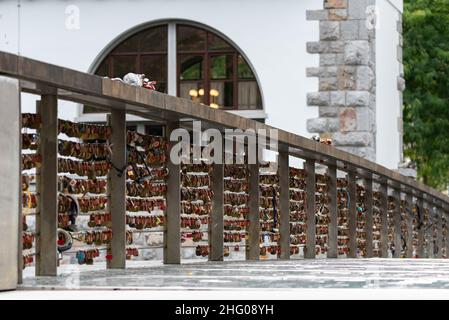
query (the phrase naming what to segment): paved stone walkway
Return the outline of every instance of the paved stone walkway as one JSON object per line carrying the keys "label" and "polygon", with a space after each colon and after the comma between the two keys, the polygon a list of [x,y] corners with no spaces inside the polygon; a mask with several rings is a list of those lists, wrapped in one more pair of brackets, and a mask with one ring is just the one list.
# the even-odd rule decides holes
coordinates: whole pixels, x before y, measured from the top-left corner
{"label": "paved stone walkway", "polygon": [[98,264],[91,266],[60,266],[58,277],[32,277],[32,269],[26,270],[22,289],[130,289],[134,290],[141,289],[186,290],[184,289],[206,290],[281,289],[327,288],[388,289],[408,288],[413,289],[449,289],[449,260],[363,259],[349,259],[327,260],[267,261],[254,262],[194,263],[186,263],[182,265],[170,265],[164,266],[159,262],[129,262],[127,270],[104,270],[104,264]]}

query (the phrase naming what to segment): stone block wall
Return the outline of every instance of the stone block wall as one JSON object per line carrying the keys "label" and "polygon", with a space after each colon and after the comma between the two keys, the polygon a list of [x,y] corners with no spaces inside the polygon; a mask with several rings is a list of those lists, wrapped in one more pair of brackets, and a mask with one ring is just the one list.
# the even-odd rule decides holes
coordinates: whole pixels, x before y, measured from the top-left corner
{"label": "stone block wall", "polygon": [[319,87],[317,92],[309,93],[307,97],[307,104],[311,107],[319,107],[319,117],[307,120],[307,128],[310,133],[316,133],[325,138],[331,138],[336,147],[374,161],[376,160],[376,64],[375,43],[376,39],[375,26],[375,0],[325,0],[323,9],[307,11],[307,19],[319,22],[320,37],[319,41],[307,42],[307,52],[313,54],[320,54],[319,66],[307,68],[307,76],[319,78]]}

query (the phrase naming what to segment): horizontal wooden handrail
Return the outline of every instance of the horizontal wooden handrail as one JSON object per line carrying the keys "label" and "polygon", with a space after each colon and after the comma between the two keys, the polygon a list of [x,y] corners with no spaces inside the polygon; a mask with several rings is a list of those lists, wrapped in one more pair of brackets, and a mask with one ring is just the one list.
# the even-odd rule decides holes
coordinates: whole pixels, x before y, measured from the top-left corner
{"label": "horizontal wooden handrail", "polygon": [[150,119],[159,119],[163,121],[174,121],[184,118],[197,119],[218,128],[236,128],[244,130],[251,129],[255,130],[262,129],[268,130],[277,129],[280,148],[287,148],[290,155],[295,156],[302,154],[311,158],[317,157],[327,164],[335,165],[341,169],[360,171],[362,177],[368,175],[375,175],[381,180],[385,180],[402,192],[409,193],[418,198],[426,198],[446,210],[449,208],[449,198],[440,192],[397,172],[365,159],[327,145],[321,144],[307,138],[246,118],[221,110],[217,110],[192,101],[145,89],[127,85],[121,82],[31,59],[13,54],[0,51],[0,74],[21,80],[22,91],[41,94],[52,88],[57,90],[58,99],[91,104],[107,110],[118,109]]}

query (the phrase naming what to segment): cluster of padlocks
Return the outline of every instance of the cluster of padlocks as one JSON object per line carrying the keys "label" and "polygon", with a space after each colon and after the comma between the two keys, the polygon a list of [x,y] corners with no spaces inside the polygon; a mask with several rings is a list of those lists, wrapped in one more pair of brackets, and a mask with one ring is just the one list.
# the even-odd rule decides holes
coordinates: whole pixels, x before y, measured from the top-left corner
{"label": "cluster of padlocks", "polygon": [[338,230],[337,242],[338,246],[338,256],[347,256],[349,252],[349,207],[351,199],[350,199],[348,187],[348,183],[347,179],[339,178],[337,181],[337,200],[338,216],[337,220]]}
{"label": "cluster of padlocks", "polygon": [[249,189],[248,180],[248,168],[244,165],[225,165],[224,170],[224,257],[230,257],[232,253],[239,253],[241,248],[245,248],[247,235],[246,231],[249,224],[248,219],[249,210],[248,201],[249,197],[248,193]]}
{"label": "cluster of padlocks", "polygon": [[298,257],[301,253],[302,255],[306,241],[306,210],[305,212],[306,205],[305,201],[306,189],[306,172],[301,169],[289,168],[289,179],[290,217],[290,255],[293,257]]}
{"label": "cluster of padlocks", "polygon": [[[131,131],[127,132],[127,167],[119,168],[110,161],[112,149],[110,143],[111,127],[101,125],[81,124],[59,119],[58,164],[58,227],[71,235],[72,243],[68,244],[64,233],[58,236],[58,246],[65,248],[59,252],[74,255],[68,260],[91,264],[95,258],[112,259],[110,248],[112,219],[108,206],[108,177],[110,173],[126,175],[126,255],[128,259],[139,257],[145,259],[138,251],[154,248],[146,245],[149,236],[160,233],[159,242],[155,247],[163,247],[163,233],[166,227],[167,187],[167,145],[166,138],[147,135]],[[350,197],[351,192],[347,177],[339,176],[336,181],[337,231],[337,255],[341,257],[367,257],[367,235],[371,234],[373,257],[382,257],[382,222],[387,226],[387,245],[390,256],[407,256],[407,251],[413,250],[413,256],[418,256],[418,245],[422,242],[424,250],[421,254],[428,256],[442,248],[437,248],[440,231],[445,244],[448,236],[448,222],[444,216],[439,220],[432,215],[432,210],[407,202],[413,197],[402,199],[386,195],[374,187],[372,198],[368,200],[365,185],[357,179],[355,185],[355,199]],[[210,254],[209,231],[214,198],[212,174],[213,166],[201,160],[196,164],[181,164],[180,217],[182,248],[192,248],[197,256],[206,257]],[[35,114],[23,114],[22,148],[23,188],[23,254],[24,266],[34,263],[35,217],[39,208],[39,195],[38,184],[41,157],[39,153],[39,139],[40,117]],[[245,252],[244,248],[248,245],[249,209],[249,170],[247,165],[228,164],[224,167],[223,224],[224,256],[232,258],[232,252]],[[276,162],[259,165],[259,222],[260,226],[259,243],[260,255],[263,259],[278,258],[281,253],[280,221],[283,214],[280,209],[280,178]],[[304,257],[307,240],[307,173],[305,169],[289,167],[289,253],[292,258]],[[329,250],[330,204],[330,176],[322,168],[315,175],[315,257],[326,257]],[[356,208],[355,223],[355,252],[350,252],[351,209]],[[372,201],[372,230],[367,230],[367,200]],[[400,228],[400,246],[397,248],[398,240],[395,228]],[[412,237],[412,248],[406,248],[408,236]],[[446,249],[443,245],[442,256],[447,257]],[[236,259],[245,257],[236,255]]]}
{"label": "cluster of padlocks", "polygon": [[[58,249],[60,253],[60,263],[70,263],[75,262],[93,264],[94,258],[113,259],[109,249],[112,237],[111,226],[112,222],[108,207],[107,189],[108,189],[107,177],[111,169],[118,174],[126,174],[127,181],[126,220],[127,225],[126,258],[137,257],[140,249],[151,249],[151,246],[145,246],[145,241],[139,241],[139,246],[132,245],[136,237],[141,238],[141,232],[163,231],[165,222],[165,200],[167,171],[165,167],[166,157],[166,143],[164,138],[151,136],[129,131],[127,135],[128,160],[133,166],[115,169],[109,159],[112,151],[109,142],[112,128],[102,125],[76,123],[58,119],[58,229],[67,232],[58,232]],[[24,266],[33,265],[35,254],[34,250],[36,217],[38,213],[40,164],[39,141],[41,120],[39,114],[22,114],[22,139],[24,151],[22,155],[23,181],[23,246]],[[75,258],[90,256],[89,260]],[[146,181],[137,181],[144,176]],[[88,254],[94,250],[96,254]]]}
{"label": "cluster of padlocks", "polygon": [[208,231],[210,215],[212,207],[211,203],[213,195],[212,188],[212,183],[210,175],[212,167],[199,159],[197,164],[187,164],[182,166],[181,171],[181,234],[182,248],[186,249],[196,246],[195,253],[197,257],[205,257],[209,255],[208,240]]}
{"label": "cluster of padlocks", "polygon": [[40,118],[35,114],[23,114],[22,119],[22,242],[23,268],[34,264],[36,255],[35,245],[36,243],[36,217],[39,213],[39,195],[35,187],[37,178],[36,169],[40,166],[41,158],[38,151],[39,147],[39,140],[38,131],[40,123]]}

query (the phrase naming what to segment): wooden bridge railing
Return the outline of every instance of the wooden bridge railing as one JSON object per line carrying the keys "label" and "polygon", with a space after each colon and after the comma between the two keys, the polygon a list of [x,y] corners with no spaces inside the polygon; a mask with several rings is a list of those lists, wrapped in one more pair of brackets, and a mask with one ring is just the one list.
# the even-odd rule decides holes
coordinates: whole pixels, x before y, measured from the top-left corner
{"label": "wooden bridge railing", "polygon": [[[182,126],[188,126],[192,120],[201,120],[203,125],[221,130],[229,128],[247,130],[276,129],[259,122],[189,101],[149,90],[126,85],[115,81],[7,53],[0,52],[0,76],[17,79],[20,91],[41,96],[39,107],[42,116],[41,141],[44,154],[41,167],[41,196],[43,200],[38,248],[40,255],[38,262],[38,275],[56,275],[57,266],[55,244],[57,225],[57,190],[56,186],[57,146],[57,100],[65,100],[93,106],[111,115],[112,135],[111,139],[114,145],[113,163],[124,163],[126,155],[126,113],[157,121],[166,126],[166,134]],[[315,196],[316,167],[327,168],[329,184],[328,258],[336,258],[338,254],[338,203],[337,172],[347,173],[348,191],[350,199],[356,199],[358,182],[364,186],[366,200],[366,257],[373,257],[373,192],[380,193],[381,218],[380,241],[380,257],[388,257],[389,232],[387,214],[390,196],[394,201],[396,213],[393,217],[394,233],[392,241],[396,248],[401,248],[403,242],[407,243],[405,257],[412,258],[413,202],[421,210],[428,208],[435,212],[437,249],[435,257],[442,258],[442,247],[449,251],[449,237],[443,242],[443,219],[449,221],[449,198],[437,191],[387,168],[324,144],[278,129],[279,154],[278,158],[280,195],[279,206],[281,213],[289,212],[289,174],[289,159],[295,157],[305,160],[306,182],[306,212],[307,222],[305,259],[315,258],[316,233],[315,220],[316,205]],[[164,264],[180,264],[180,167],[168,161],[169,171],[167,201],[167,220],[164,238]],[[112,217],[113,240],[111,245],[113,258],[109,263],[109,268],[125,268],[125,177],[112,176],[109,189],[110,209]],[[249,221],[246,257],[249,261],[259,259],[259,165],[249,165]],[[213,186],[214,195],[209,234],[210,249],[209,260],[223,260],[223,183],[217,183]],[[349,206],[348,226],[349,230],[348,257],[356,257],[357,247],[357,210],[356,201],[350,201]],[[289,214],[280,214],[280,258],[289,260],[290,232]],[[423,241],[431,236],[428,229],[420,228],[416,255],[423,258],[426,251],[429,257],[434,257],[433,241]],[[404,197],[406,205],[406,225],[409,237],[401,240],[401,201]],[[20,101],[11,100],[2,107],[2,113],[8,110],[20,110]],[[212,174],[215,181],[223,181],[223,165],[215,165]],[[21,127],[12,122],[10,129],[17,132],[12,134],[15,138]],[[394,252],[395,259],[401,256],[401,249]],[[0,90],[11,90],[11,87],[1,86]],[[430,248],[424,248],[425,243],[429,244]]]}

